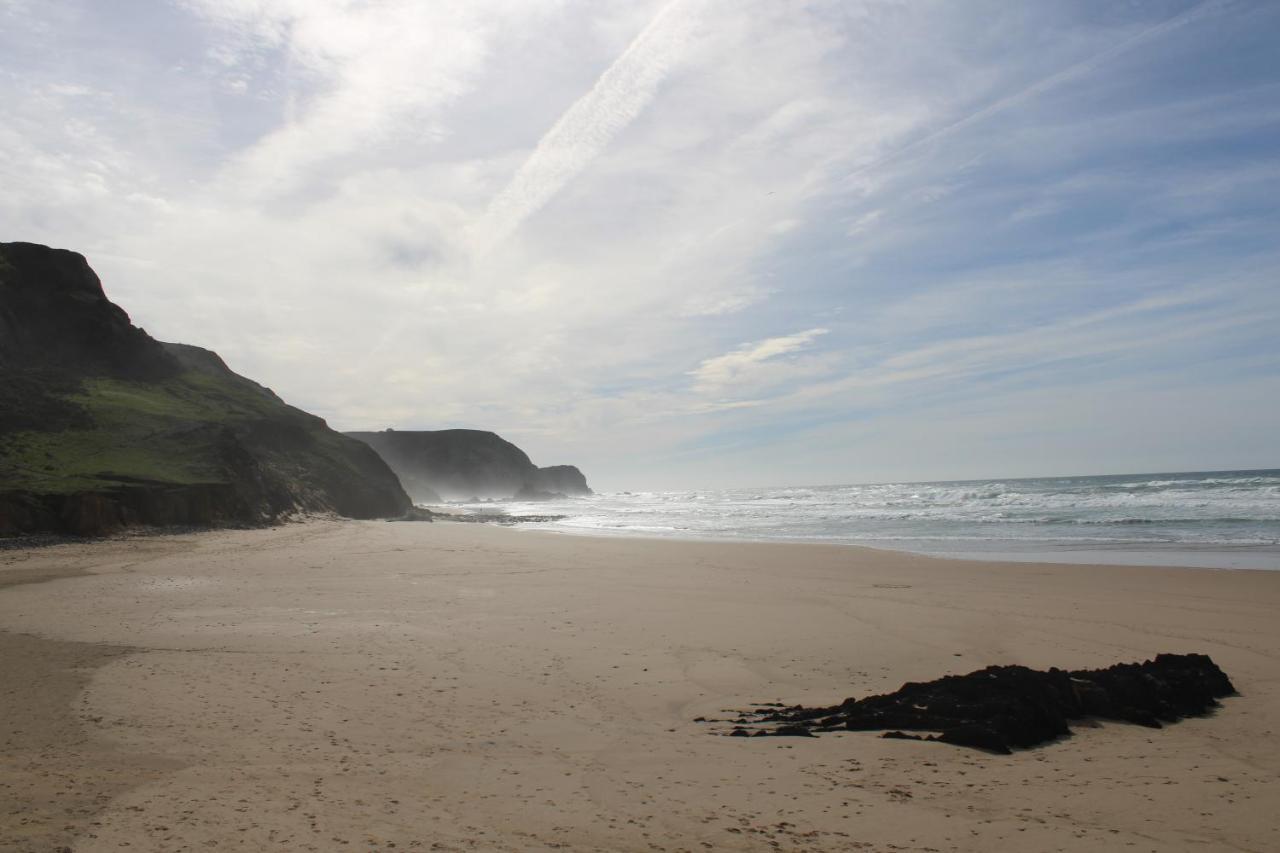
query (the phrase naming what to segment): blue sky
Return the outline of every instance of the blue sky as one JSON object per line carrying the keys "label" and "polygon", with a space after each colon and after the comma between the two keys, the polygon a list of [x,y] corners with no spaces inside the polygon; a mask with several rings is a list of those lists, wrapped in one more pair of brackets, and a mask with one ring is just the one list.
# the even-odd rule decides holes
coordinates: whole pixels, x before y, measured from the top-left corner
{"label": "blue sky", "polygon": [[605,490],[1280,466],[1280,4],[1265,2],[784,2],[780,0],[361,2],[350,0],[140,0],[126,4],[0,0],[0,185],[0,234],[83,251],[115,299],[155,336],[216,348],[233,367],[342,429],[480,427],[516,440],[541,464],[576,462]]}

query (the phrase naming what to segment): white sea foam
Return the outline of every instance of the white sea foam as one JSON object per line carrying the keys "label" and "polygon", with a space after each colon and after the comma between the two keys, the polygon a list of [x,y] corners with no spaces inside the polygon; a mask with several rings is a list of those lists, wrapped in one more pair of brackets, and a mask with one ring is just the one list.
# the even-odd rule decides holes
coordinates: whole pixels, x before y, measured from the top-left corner
{"label": "white sea foam", "polygon": [[549,527],[567,532],[798,541],[935,543],[925,550],[946,550],[936,543],[988,543],[992,548],[1173,547],[1255,548],[1280,546],[1280,471],[1226,472],[1006,480],[601,494],[590,497],[535,504],[509,503],[504,508],[514,514],[564,515]]}

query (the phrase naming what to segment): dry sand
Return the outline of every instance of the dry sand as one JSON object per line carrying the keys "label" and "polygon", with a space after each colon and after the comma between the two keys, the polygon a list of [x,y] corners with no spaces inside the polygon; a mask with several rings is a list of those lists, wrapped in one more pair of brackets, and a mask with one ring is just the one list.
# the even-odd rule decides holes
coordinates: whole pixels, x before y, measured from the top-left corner
{"label": "dry sand", "polygon": [[[960,562],[844,547],[701,543],[574,537],[454,523],[315,522],[274,529],[124,540],[0,553],[1,699],[0,849],[17,851],[354,850],[1280,850],[1280,573]],[[1072,738],[1010,757],[860,733],[747,740],[714,736],[693,718],[764,701],[828,703],[997,662],[1091,668],[1165,652],[1208,652],[1242,690],[1216,714],[1155,731],[1118,723],[1079,728]]]}

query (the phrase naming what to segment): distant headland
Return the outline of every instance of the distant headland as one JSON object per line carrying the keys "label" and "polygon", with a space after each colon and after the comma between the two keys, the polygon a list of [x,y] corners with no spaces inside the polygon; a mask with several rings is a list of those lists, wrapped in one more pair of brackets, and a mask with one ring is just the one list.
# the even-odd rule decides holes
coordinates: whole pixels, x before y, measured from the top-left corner
{"label": "distant headland", "polygon": [[475,498],[511,498],[533,500],[564,496],[588,495],[592,493],[582,472],[572,465],[537,467],[523,450],[492,432],[468,429],[454,429],[431,431],[403,431],[390,429],[379,432],[349,432],[345,434],[371,446],[390,466],[415,502],[424,503]]}

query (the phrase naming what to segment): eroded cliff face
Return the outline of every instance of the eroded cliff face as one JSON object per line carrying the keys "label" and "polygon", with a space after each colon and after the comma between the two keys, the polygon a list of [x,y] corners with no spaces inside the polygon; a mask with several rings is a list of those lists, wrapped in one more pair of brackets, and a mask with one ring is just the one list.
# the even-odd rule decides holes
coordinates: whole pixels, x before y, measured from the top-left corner
{"label": "eroded cliff face", "polygon": [[509,498],[516,494],[533,495],[561,494],[573,496],[592,493],[578,468],[562,465],[539,469],[520,448],[492,432],[476,430],[454,429],[433,431],[410,431],[352,432],[346,434],[369,444],[391,466],[416,502],[429,503],[439,500],[465,500],[472,497],[489,498]]}
{"label": "eroded cliff face", "polygon": [[0,244],[0,534],[47,532],[96,535],[135,525],[238,525],[268,523],[298,512],[332,512],[361,519],[400,515],[411,505],[394,474],[370,447],[329,429],[322,419],[287,405],[268,389],[230,371],[216,354],[194,346],[160,343],[132,324],[125,312],[106,298],[98,279],[80,254],[31,244]]}

